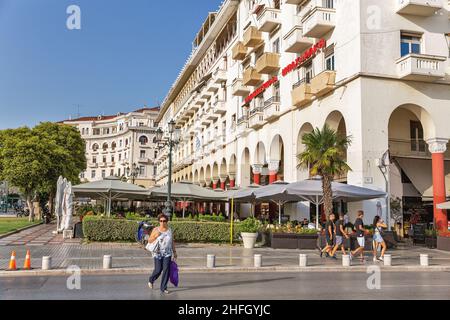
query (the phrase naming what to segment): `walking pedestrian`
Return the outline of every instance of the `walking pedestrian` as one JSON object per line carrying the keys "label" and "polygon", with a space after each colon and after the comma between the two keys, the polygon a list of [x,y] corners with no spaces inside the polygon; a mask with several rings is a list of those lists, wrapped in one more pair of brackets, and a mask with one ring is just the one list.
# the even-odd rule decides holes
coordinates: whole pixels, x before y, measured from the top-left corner
{"label": "walking pedestrian", "polygon": [[359,253],[360,253],[361,257],[361,262],[364,262],[364,258],[365,238],[365,233],[368,231],[364,228],[364,224],[363,220],[364,216],[364,211],[360,210],[359,212],[358,210],[358,215],[354,225],[356,232],[358,245],[359,247],[355,250],[350,253],[350,257],[351,259]]}
{"label": "walking pedestrian", "polygon": [[342,254],[345,255],[346,253],[344,242],[344,237],[349,240],[349,236],[345,230],[345,218],[342,212],[339,216],[339,218],[335,224],[336,231],[335,234],[336,234],[335,239],[335,245],[332,252],[331,256],[335,257],[336,253],[339,248],[341,248]]}
{"label": "walking pedestrian", "polygon": [[[373,248],[373,252],[374,256],[373,261],[375,262],[380,261],[384,261],[384,256],[387,249],[387,245],[382,236],[382,230],[383,228],[387,228],[387,226],[384,221],[379,217],[381,216],[376,216],[374,219],[373,225],[374,229]],[[377,258],[377,253],[380,245],[382,249],[380,258]]]}
{"label": "walking pedestrian", "polygon": [[320,257],[323,257],[324,252],[325,253],[327,258],[331,256],[334,260],[337,257],[330,255],[332,248],[333,250],[336,229],[334,221],[335,217],[334,213],[333,213],[329,215],[329,219],[326,224],[325,227],[326,242],[327,244],[324,249],[322,249],[320,253]]}
{"label": "walking pedestrian", "polygon": [[177,255],[172,230],[168,226],[168,217],[163,214],[158,215],[159,227],[154,228],[149,239],[149,243],[159,242],[159,248],[152,254],[154,259],[154,270],[151,276],[150,276],[148,285],[150,289],[153,289],[154,283],[162,273],[161,285],[160,288],[161,292],[168,294],[167,286],[169,279],[170,263],[173,257],[176,261]]}

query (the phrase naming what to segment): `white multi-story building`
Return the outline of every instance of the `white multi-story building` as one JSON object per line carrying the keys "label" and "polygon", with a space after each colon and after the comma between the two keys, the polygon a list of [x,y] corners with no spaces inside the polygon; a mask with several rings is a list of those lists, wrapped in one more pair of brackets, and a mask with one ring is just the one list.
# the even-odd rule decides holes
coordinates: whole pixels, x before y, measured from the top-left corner
{"label": "white multi-story building", "polygon": [[146,187],[155,185],[156,166],[155,161],[158,151],[154,142],[157,125],[155,121],[158,115],[159,108],[143,108],[133,112],[108,116],[85,117],[63,121],[63,123],[77,127],[86,143],[86,150],[87,168],[80,176],[82,181],[88,182],[101,180],[108,176],[126,177],[131,182]]}
{"label": "white multi-story building", "polygon": [[[385,191],[387,183],[380,164],[384,154],[390,152],[390,172],[386,175],[392,195],[401,199],[405,213],[411,208],[426,210],[426,201],[442,202],[450,192],[450,154],[447,149],[450,136],[450,73],[449,52],[450,34],[449,6],[448,0],[226,0],[216,13],[210,14],[195,40],[193,51],[164,101],[157,121],[163,126],[173,118],[182,131],[184,139],[175,153],[173,181],[188,180],[215,188],[235,185],[243,187],[253,182],[265,184],[278,180],[292,182],[309,178],[309,171],[297,168],[297,154],[304,150],[302,135],[326,124],[339,132],[353,137],[347,152],[347,160],[352,170],[338,181]],[[365,209],[368,222],[377,212],[386,215],[387,201],[381,199],[348,205],[349,216],[354,216],[357,209]],[[292,219],[310,218],[310,204],[286,205],[285,212]],[[167,154],[160,154],[157,183],[167,183]],[[435,214],[441,226],[447,222],[446,214],[435,208]]]}

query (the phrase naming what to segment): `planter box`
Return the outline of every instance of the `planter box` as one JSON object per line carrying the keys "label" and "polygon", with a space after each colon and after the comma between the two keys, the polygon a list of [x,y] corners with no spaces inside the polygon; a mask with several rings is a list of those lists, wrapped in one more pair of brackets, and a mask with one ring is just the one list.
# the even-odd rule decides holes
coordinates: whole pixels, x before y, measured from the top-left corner
{"label": "planter box", "polygon": [[310,235],[291,234],[273,233],[271,235],[271,247],[275,249],[294,249],[313,250],[317,248],[318,235],[314,234]]}
{"label": "planter box", "polygon": [[432,249],[436,249],[437,247],[437,237],[428,237],[428,235],[425,239],[425,243],[428,248]]}
{"label": "planter box", "polygon": [[437,239],[437,249],[440,250],[446,251],[450,251],[450,237],[442,237],[438,236]]}

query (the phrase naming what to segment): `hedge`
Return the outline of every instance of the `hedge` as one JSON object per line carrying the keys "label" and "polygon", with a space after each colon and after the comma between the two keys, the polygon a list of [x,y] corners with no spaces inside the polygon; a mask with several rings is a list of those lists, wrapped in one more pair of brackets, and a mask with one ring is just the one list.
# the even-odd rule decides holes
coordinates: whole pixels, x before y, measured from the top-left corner
{"label": "hedge", "polygon": [[[87,240],[101,242],[131,242],[135,241],[135,236],[138,226],[138,221],[95,217],[86,217],[83,221],[83,229],[84,235]],[[210,222],[182,221],[171,221],[169,225],[173,230],[175,241],[182,242],[197,242],[220,243],[225,243],[230,241],[230,223]],[[234,230],[234,241],[239,241],[239,224],[236,224]]]}

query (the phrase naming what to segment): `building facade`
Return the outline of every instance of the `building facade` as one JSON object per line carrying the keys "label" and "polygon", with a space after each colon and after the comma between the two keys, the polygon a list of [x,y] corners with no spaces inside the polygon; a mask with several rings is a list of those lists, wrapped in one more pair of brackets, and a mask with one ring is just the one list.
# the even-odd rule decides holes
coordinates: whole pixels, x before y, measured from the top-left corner
{"label": "building facade", "polygon": [[[347,161],[352,170],[337,181],[390,192],[393,198],[399,198],[402,206],[423,210],[424,219],[436,216],[438,225],[447,227],[447,213],[433,208],[433,204],[443,202],[450,192],[450,153],[447,148],[450,137],[450,62],[450,35],[449,4],[447,0],[259,0],[226,0],[216,13],[209,15],[194,42],[193,51],[164,101],[158,120],[163,127],[173,118],[183,133],[183,141],[175,151],[173,181],[188,180],[215,188],[244,187],[252,183],[267,184],[280,180],[291,182],[310,178],[308,170],[298,168],[297,155],[304,150],[301,136],[326,124],[340,133],[353,137],[347,152]],[[344,208],[352,218],[358,209],[366,210],[368,222],[377,213],[386,217],[388,201],[380,199],[351,204]],[[286,206],[284,214],[295,220],[310,218],[311,206],[305,202]],[[157,184],[167,183],[167,151],[158,156]]]}
{"label": "building facade", "polygon": [[149,187],[155,184],[156,169],[155,160],[157,156],[158,150],[154,141],[157,126],[155,121],[158,115],[159,108],[143,108],[133,112],[108,116],[84,117],[65,121],[62,123],[77,127],[86,143],[87,168],[80,176],[81,180],[85,182],[98,181],[110,176],[125,178],[129,181],[144,187]]}

